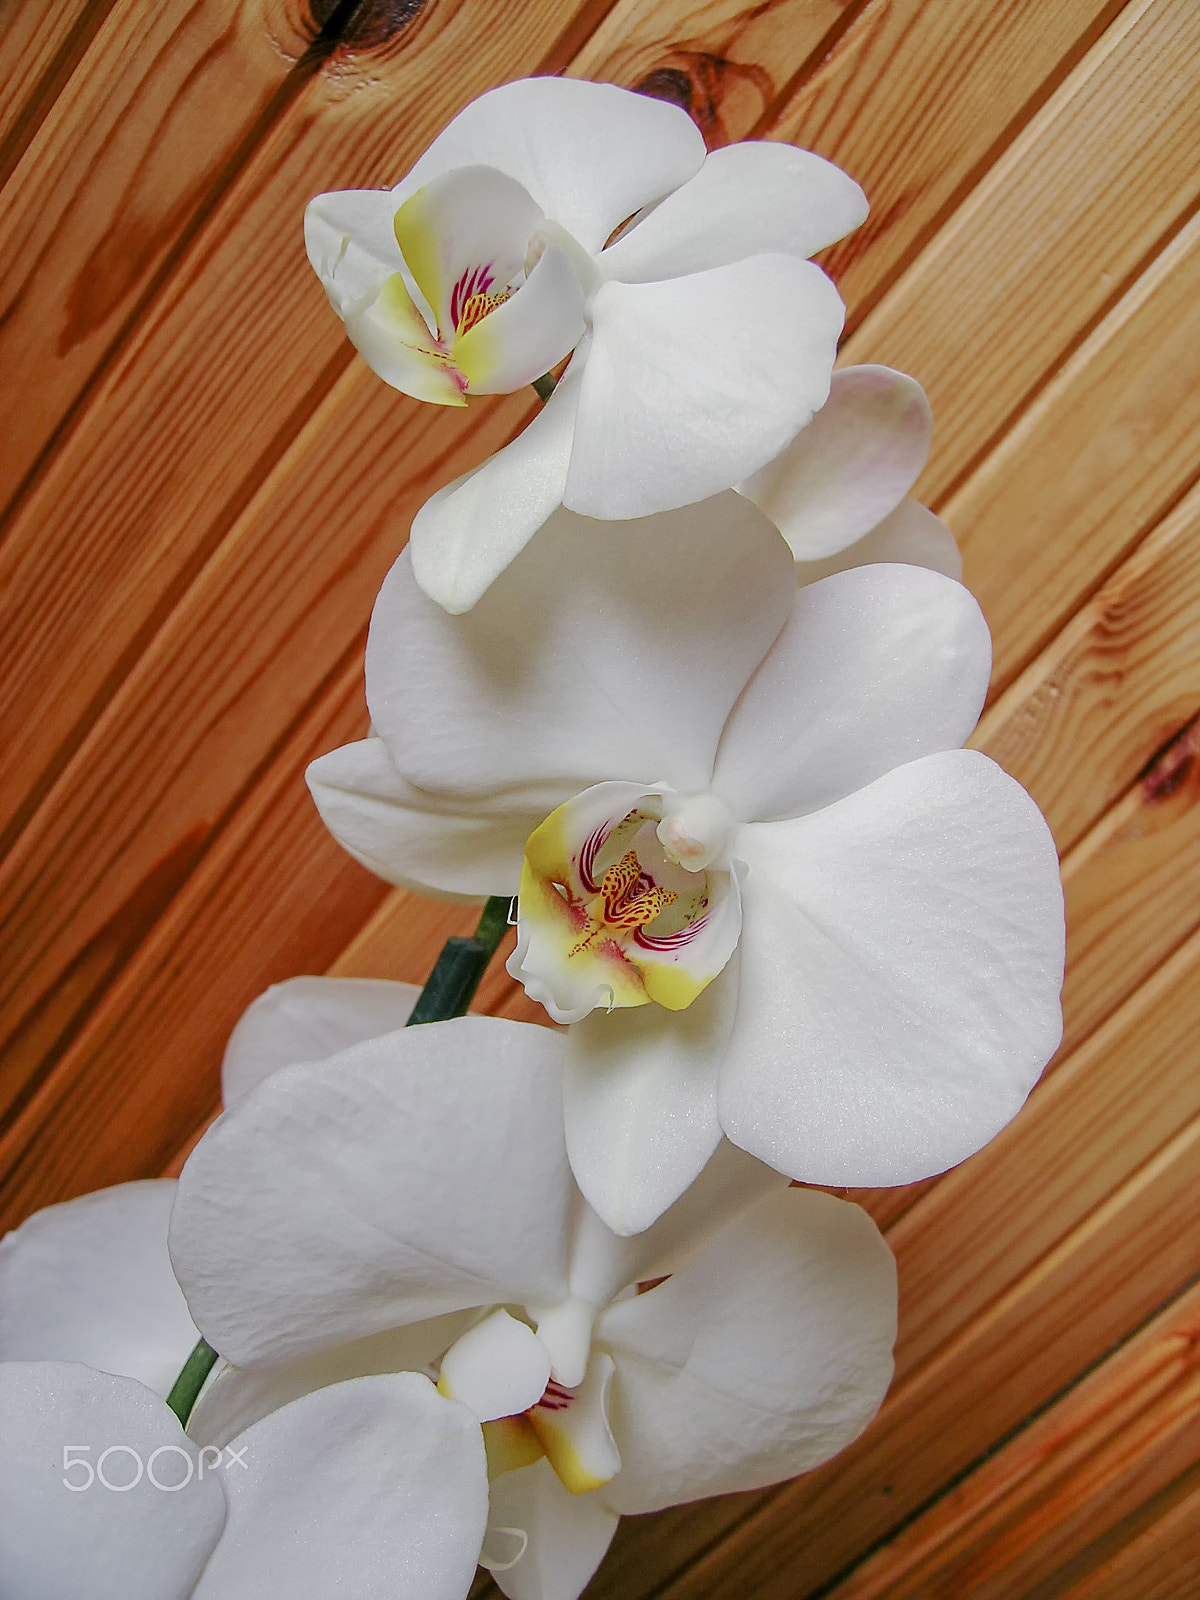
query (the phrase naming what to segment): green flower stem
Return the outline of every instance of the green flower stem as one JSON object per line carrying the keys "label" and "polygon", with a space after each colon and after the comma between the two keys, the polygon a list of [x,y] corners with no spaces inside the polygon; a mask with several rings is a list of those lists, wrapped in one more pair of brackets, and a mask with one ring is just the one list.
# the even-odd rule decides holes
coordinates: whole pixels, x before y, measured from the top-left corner
{"label": "green flower stem", "polygon": [[447,940],[408,1020],[409,1026],[465,1015],[489,963],[509,924],[512,902],[508,895],[488,898],[474,936],[469,938],[453,937]]}
{"label": "green flower stem", "polygon": [[[508,928],[513,901],[508,895],[488,898],[474,936],[468,938],[452,937],[447,940],[406,1024],[410,1025],[446,1020],[466,1013],[492,956]],[[168,1396],[167,1403],[185,1429],[200,1392],[219,1355],[202,1337],[191,1353]]]}
{"label": "green flower stem", "polygon": [[202,1387],[218,1358],[218,1354],[202,1337],[193,1349],[173,1386],[167,1399],[167,1403],[185,1429]]}
{"label": "green flower stem", "polygon": [[550,372],[533,381],[532,385],[540,400],[544,403],[549,400],[557,385],[557,380]]}

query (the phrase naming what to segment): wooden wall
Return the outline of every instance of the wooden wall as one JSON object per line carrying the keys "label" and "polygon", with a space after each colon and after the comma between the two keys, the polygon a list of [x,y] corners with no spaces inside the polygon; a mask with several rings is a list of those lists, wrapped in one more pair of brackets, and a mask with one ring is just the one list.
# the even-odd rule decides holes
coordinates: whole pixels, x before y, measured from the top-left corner
{"label": "wooden wall", "polygon": [[[1030,788],[1049,817],[1064,860],[1070,933],[1066,1043],[1021,1117],[983,1153],[939,1182],[864,1196],[899,1256],[903,1312],[896,1384],[874,1427],[841,1459],[790,1486],[625,1522],[590,1592],[596,1600],[835,1599],[1174,1600],[1200,1595],[1200,1223],[1200,216],[1200,4],[1192,0],[353,0],[49,0],[5,0],[0,6],[0,502],[6,506],[0,545],[0,919],[0,1206],[5,1226],[52,1200],[176,1165],[216,1106],[222,1042],[245,1003],[272,981],[306,970],[422,978],[441,939],[470,917],[377,884],[324,835],[300,778],[307,759],[364,731],[361,649],[372,597],[426,495],[504,442],[530,408],[522,396],[450,414],[390,392],[354,358],[302,255],[300,211],[314,190],[394,182],[458,107],[487,87],[527,73],[560,71],[645,87],[685,103],[713,145],[749,136],[791,139],[833,157],[868,190],[871,219],[827,257],[850,308],[844,360],[892,363],[922,380],[938,418],[935,451],[919,490],[952,524],[996,640],[995,692],[975,740]],[[527,1015],[501,971],[481,996],[486,1007]]]}

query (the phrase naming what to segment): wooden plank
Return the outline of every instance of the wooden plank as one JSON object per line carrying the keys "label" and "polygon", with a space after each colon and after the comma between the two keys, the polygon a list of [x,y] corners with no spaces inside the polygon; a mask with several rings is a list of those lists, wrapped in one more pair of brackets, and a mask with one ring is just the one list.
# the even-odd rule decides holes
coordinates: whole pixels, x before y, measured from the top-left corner
{"label": "wooden plank", "polygon": [[318,30],[304,7],[281,0],[176,0],[149,9],[139,0],[118,0],[0,197],[0,365],[7,377],[0,400],[0,507],[7,505],[80,395],[151,295],[174,254],[195,228],[260,126],[276,110],[296,64]]}
{"label": "wooden plank", "polygon": [[[1195,1194],[1200,1175],[1200,1121],[1194,1121],[924,1367],[893,1389],[882,1411],[863,1437],[826,1467],[764,1496],[732,1534],[657,1593],[665,1600],[716,1600],[753,1593],[762,1600],[798,1600],[813,1595],[1062,1387],[1064,1377],[1082,1371],[1184,1285],[1195,1272]],[[642,1556],[649,1567],[654,1561],[652,1530],[648,1530]]]}
{"label": "wooden plank", "polygon": [[993,692],[1004,688],[1198,476],[1196,444],[1200,429],[1200,219],[1199,215],[1181,231],[1032,403],[981,466],[941,509],[963,549],[964,580],[979,600],[994,635]]}
{"label": "wooden plank", "polygon": [[810,147],[846,168],[863,186],[873,207],[865,225],[819,258],[839,284],[849,308],[848,326],[853,329],[883,292],[1058,80],[1117,14],[1124,0],[1058,0],[1054,6],[1031,6],[1024,0],[872,0],[849,25],[780,111],[769,136]]}
{"label": "wooden plank", "polygon": [[1193,722],[1064,859],[1063,871],[1068,933],[1068,962],[1063,997],[1065,1028],[1061,1056],[1071,1053],[1200,923],[1200,906],[1194,890],[1200,875],[1200,724]]}
{"label": "wooden plank", "polygon": [[741,0],[700,0],[684,9],[665,9],[660,0],[633,0],[614,9],[584,46],[568,71],[571,76],[613,79],[682,105],[702,129],[710,149],[751,136],[770,116],[777,102],[811,58],[820,57],[829,36],[841,31],[865,0],[775,0],[748,8]]}
{"label": "wooden plank", "polygon": [[827,1593],[832,1600],[910,1600],[941,1592],[972,1600],[1002,1600],[1025,1594],[1200,1460],[1200,1377],[1194,1355],[1200,1332],[1200,1289],[1194,1287],[881,1549]]}
{"label": "wooden plank", "polygon": [[1200,1474],[1194,1474],[1187,1492],[1174,1501],[1149,1527],[1142,1529],[1124,1547],[1094,1567],[1077,1582],[1030,1600],[1192,1600],[1200,1590],[1200,1540],[1196,1537],[1200,1522]]}
{"label": "wooden plank", "polygon": [[[1200,64],[1200,13],[1190,0],[1133,0],[1011,144],[843,347],[843,360],[882,362],[913,374],[926,388],[938,423],[934,452],[913,493],[937,503],[984,453],[1039,384],[1070,352],[1161,239],[1186,220],[1200,192],[1200,99],[1193,90]],[[1032,11],[1040,24],[1048,8]]]}
{"label": "wooden plank", "polygon": [[430,492],[432,476],[459,473],[504,442],[529,408],[518,396],[477,419],[431,407],[406,409],[398,430],[390,393],[356,363],[301,432],[214,557],[142,654],[0,870],[0,936],[11,952],[0,987],[0,1118],[52,1064],[197,863],[227,816],[368,618],[373,598],[398,549],[399,533]]}
{"label": "wooden plank", "polygon": [[[141,324],[90,395],[87,410],[20,510],[0,554],[0,735],[7,757],[0,781],[0,830],[29,811],[83,737],[111,691],[353,355],[298,246],[301,209],[315,188],[377,184],[402,172],[460,106],[493,82],[534,69],[572,18],[555,0],[543,0],[509,11],[498,28],[483,0],[427,6],[396,38],[361,46],[346,41],[269,129]],[[396,429],[419,403],[392,396]],[[474,48],[485,25],[490,49]]]}
{"label": "wooden plank", "polygon": [[6,181],[109,10],[113,0],[10,0],[0,11],[0,186]]}
{"label": "wooden plank", "polygon": [[900,1273],[904,1328],[896,1365],[899,1376],[912,1372],[942,1347],[1193,1117],[1200,1116],[1200,1074],[1196,1070],[1195,1042],[1200,1029],[1200,936],[1196,936],[1162,967],[1032,1098],[1023,1112],[982,1151],[941,1178],[888,1232]]}
{"label": "wooden plank", "polygon": [[1200,484],[1189,493],[984,716],[970,743],[991,755],[1032,793],[1049,821],[1061,853],[1065,853],[1129,787],[1200,706],[1200,659],[1194,646],[1200,618]]}
{"label": "wooden plank", "polygon": [[[351,658],[185,886],[86,1029],[0,1141],[0,1232],[53,1197],[66,1197],[137,1176],[157,1175],[217,1105],[219,1066],[229,1032],[246,1005],[270,983],[303,971],[324,970],[350,942],[369,906],[381,900],[387,888],[346,856],[324,829],[302,786],[303,767],[318,753],[366,731],[359,660]],[[186,974],[191,1007],[178,1004],[179,975]]]}

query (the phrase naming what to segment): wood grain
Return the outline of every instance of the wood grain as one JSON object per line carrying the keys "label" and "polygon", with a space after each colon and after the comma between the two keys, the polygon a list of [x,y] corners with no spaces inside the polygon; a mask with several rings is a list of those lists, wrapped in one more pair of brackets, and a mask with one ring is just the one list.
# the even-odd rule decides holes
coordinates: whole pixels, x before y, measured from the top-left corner
{"label": "wood grain", "polygon": [[1063,998],[1065,1029],[1062,1056],[1074,1049],[1200,924],[1200,901],[1194,891],[1200,872],[1200,727],[1193,721],[1168,747],[1149,769],[1078,844],[1063,861],[1069,956]]}
{"label": "wood grain", "polygon": [[838,283],[848,306],[848,326],[853,329],[977,179],[984,164],[1010,141],[1057,80],[1116,15],[1123,0],[1061,0],[1050,8],[1013,0],[874,0],[846,20],[848,25],[778,113],[769,136],[814,149],[850,172],[866,191],[872,211],[862,228],[818,257]]}
{"label": "wood grain", "polygon": [[938,502],[985,452],[1040,383],[1056,368],[1165,237],[1188,217],[1200,191],[1200,98],[1192,92],[1200,62],[1200,11],[1187,0],[1133,0],[1000,157],[843,347],[843,360],[881,362],[911,373],[925,386],[938,422],[934,452],[913,493],[927,501]]}
{"label": "wood grain", "polygon": [[909,1380],[893,1389],[880,1414],[860,1441],[829,1465],[768,1495],[718,1545],[659,1592],[665,1600],[695,1600],[753,1593],[767,1600],[803,1600],[831,1582],[854,1560],[1061,1388],[1063,1374],[1080,1372],[1183,1286],[1195,1271],[1194,1194],[1200,1175],[1200,1122],[1193,1122]]}
{"label": "wood grain", "polygon": [[931,1584],[969,1600],[1004,1600],[1029,1591],[1200,1460],[1200,1290],[1194,1287],[1103,1363],[829,1593],[830,1600],[911,1600],[930,1594]]}
{"label": "wood grain", "polygon": [[112,0],[10,0],[0,11],[0,185],[6,181],[109,10]]}
{"label": "wood grain", "polygon": [[941,509],[964,551],[964,579],[981,603],[994,635],[993,691],[1005,687],[1200,474],[1196,440],[1200,427],[1200,219],[1198,215],[1181,231],[1037,397],[980,467]]}
{"label": "wood grain", "polygon": [[[153,305],[92,393],[85,413],[21,510],[0,552],[0,735],[8,755],[0,781],[0,833],[30,810],[82,739],[121,679],[353,355],[299,247],[300,214],[315,188],[377,184],[401,173],[459,106],[498,79],[534,69],[571,17],[553,0],[523,6],[493,33],[486,60],[471,50],[487,6],[431,4],[397,38],[364,48],[344,44],[271,126]],[[395,396],[396,421],[418,404]]]}
{"label": "wood grain", "polygon": [[1200,488],[1189,493],[984,716],[970,743],[992,756],[1033,794],[1050,823],[1061,853],[1067,851],[1125,791],[1200,706],[1200,654],[1196,647],[1200,620]]}
{"label": "wood grain", "polygon": [[820,54],[829,36],[842,30],[864,0],[779,0],[749,7],[739,0],[704,0],[686,7],[664,7],[660,0],[635,0],[615,8],[583,47],[569,69],[571,76],[612,79],[683,105],[704,133],[710,149],[749,137],[770,119],[774,106],[811,58]]}
{"label": "wood grain", "polygon": [[1187,1492],[1177,1497],[1149,1527],[1141,1529],[1119,1550],[1094,1566],[1078,1580],[1032,1600],[1190,1600],[1200,1589],[1200,1544],[1195,1533],[1200,1524],[1200,1473],[1193,1473]]}
{"label": "wood grain", "polygon": [[317,26],[297,15],[294,0],[171,0],[148,11],[140,0],[118,0],[0,196],[0,361],[7,379],[0,400],[0,427],[6,444],[0,462],[0,508],[9,502],[99,367],[146,302],[175,251],[200,225],[207,207],[280,95]]}

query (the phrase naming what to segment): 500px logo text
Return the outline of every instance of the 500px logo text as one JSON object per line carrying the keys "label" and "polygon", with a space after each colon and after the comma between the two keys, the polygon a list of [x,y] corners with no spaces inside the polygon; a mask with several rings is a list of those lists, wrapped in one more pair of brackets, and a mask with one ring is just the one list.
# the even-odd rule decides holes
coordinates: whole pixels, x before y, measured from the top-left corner
{"label": "500px logo text", "polygon": [[94,1447],[88,1445],[63,1445],[63,1486],[74,1492],[84,1492],[97,1484],[111,1492],[126,1493],[144,1480],[157,1490],[170,1493],[181,1491],[196,1477],[201,1480],[207,1473],[223,1467],[227,1471],[236,1466],[244,1471],[249,1470],[244,1459],[246,1446],[239,1450],[207,1445],[198,1450],[197,1459],[180,1445],[166,1444],[158,1447],[144,1460],[139,1451],[126,1444],[112,1444],[101,1451],[94,1464],[89,1458]]}

